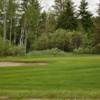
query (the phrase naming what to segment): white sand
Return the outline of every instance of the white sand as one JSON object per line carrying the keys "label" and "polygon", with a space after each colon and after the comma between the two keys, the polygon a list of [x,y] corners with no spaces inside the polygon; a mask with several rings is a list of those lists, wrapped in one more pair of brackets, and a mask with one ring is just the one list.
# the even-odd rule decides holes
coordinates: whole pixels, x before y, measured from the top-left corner
{"label": "white sand", "polygon": [[39,65],[46,65],[48,63],[25,63],[21,62],[23,63],[19,62],[0,62],[0,67],[13,67],[22,66],[26,66]]}

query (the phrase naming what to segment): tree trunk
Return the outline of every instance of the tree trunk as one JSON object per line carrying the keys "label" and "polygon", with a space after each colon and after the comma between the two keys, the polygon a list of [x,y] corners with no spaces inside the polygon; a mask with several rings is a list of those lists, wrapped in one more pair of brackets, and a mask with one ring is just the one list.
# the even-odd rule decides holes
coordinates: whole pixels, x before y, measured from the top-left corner
{"label": "tree trunk", "polygon": [[14,33],[14,43],[16,46],[16,38],[17,40],[16,34],[16,30]]}
{"label": "tree trunk", "polygon": [[27,40],[28,38],[27,31],[25,31],[25,49],[26,51],[25,52],[27,53]]}
{"label": "tree trunk", "polygon": [[7,28],[6,23],[7,19],[6,10],[6,0],[4,0],[4,9],[3,7],[4,11],[4,23],[3,30],[4,34],[3,32],[4,43],[6,40],[6,26]]}
{"label": "tree trunk", "polygon": [[20,46],[23,46],[24,44],[24,31],[23,26],[21,30],[20,42]]}
{"label": "tree trunk", "polygon": [[10,29],[10,38],[9,36],[10,40],[10,45],[12,42],[12,21],[13,21],[11,17]]}

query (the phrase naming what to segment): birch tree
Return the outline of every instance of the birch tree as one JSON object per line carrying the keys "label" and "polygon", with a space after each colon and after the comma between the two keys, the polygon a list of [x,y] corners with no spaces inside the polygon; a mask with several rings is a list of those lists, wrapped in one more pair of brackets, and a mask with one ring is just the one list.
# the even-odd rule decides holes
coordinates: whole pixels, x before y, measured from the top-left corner
{"label": "birch tree", "polygon": [[9,0],[8,5],[8,10],[7,11],[9,23],[9,39],[11,44],[12,40],[12,37],[13,33],[12,35],[13,30],[11,29],[13,29],[15,25],[13,24],[15,20],[14,17],[15,19],[16,9],[16,4],[15,0]]}
{"label": "birch tree", "polygon": [[3,0],[3,17],[4,15],[3,23],[4,27],[3,28],[3,37],[5,43],[7,36],[7,32],[6,34],[7,30],[7,0]]}

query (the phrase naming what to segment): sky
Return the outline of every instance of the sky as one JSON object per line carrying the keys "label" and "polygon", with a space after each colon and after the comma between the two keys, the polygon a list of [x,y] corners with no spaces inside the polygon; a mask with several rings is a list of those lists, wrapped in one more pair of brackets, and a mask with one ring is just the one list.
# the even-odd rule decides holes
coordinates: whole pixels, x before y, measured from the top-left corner
{"label": "sky", "polygon": [[[97,5],[98,7],[99,0],[86,0],[89,4],[89,10],[95,15],[96,15]],[[47,10],[51,8],[52,6],[53,4],[54,6],[54,0],[42,0],[41,4],[44,9]],[[80,0],[73,0],[75,3],[75,5],[79,6],[80,2]]]}

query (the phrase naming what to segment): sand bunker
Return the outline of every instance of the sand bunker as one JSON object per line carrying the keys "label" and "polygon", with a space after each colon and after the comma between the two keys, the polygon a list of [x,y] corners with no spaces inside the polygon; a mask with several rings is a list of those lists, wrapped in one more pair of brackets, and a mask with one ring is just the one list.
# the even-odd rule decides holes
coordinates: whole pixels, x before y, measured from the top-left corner
{"label": "sand bunker", "polygon": [[43,61],[39,62],[0,62],[0,67],[13,67],[22,66],[26,66],[39,65],[47,65],[49,63],[45,62],[41,62]]}

